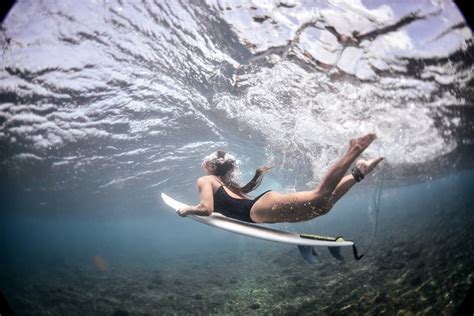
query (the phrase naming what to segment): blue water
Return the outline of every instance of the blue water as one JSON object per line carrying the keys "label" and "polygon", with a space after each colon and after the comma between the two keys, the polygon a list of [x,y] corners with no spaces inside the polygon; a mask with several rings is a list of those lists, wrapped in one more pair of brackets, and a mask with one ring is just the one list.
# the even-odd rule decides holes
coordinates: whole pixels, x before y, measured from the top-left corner
{"label": "blue water", "polygon": [[[123,286],[129,286],[130,279],[137,279],[138,287],[143,289],[139,295],[146,297],[150,291],[164,295],[174,295],[183,300],[184,305],[191,304],[201,313],[230,311],[213,307],[203,301],[198,307],[187,301],[185,292],[211,270],[218,269],[221,274],[217,287],[229,291],[225,284],[227,278],[238,284],[232,284],[233,298],[239,300],[239,291],[264,291],[273,296],[272,300],[255,295],[255,299],[264,305],[276,299],[286,301],[275,288],[272,279],[296,271],[305,271],[315,284],[307,286],[305,297],[311,297],[311,292],[320,289],[317,273],[334,260],[321,248],[322,263],[312,266],[303,261],[295,247],[251,239],[208,227],[187,219],[177,218],[160,205],[155,216],[97,219],[90,216],[56,217],[30,216],[1,216],[1,270],[2,290],[15,309],[21,313],[30,313],[38,309],[59,313],[59,305],[47,302],[48,298],[65,295],[69,292],[78,299],[83,288],[89,288],[90,298],[98,307],[88,310],[83,307],[72,312],[86,311],[100,314],[117,310],[149,312],[146,306],[130,306],[130,300],[123,299],[107,304],[101,301],[105,294],[99,289],[107,283],[107,297],[117,296]],[[377,236],[373,247],[360,262],[353,261],[350,251],[343,252],[347,260],[343,265],[328,271],[329,276],[336,277],[344,266],[345,276],[358,277],[361,272],[373,291],[383,290],[389,296],[404,287],[394,281],[412,270],[418,271],[417,264],[423,263],[423,269],[420,273],[424,282],[448,282],[451,287],[443,287],[443,294],[454,296],[458,305],[471,283],[474,249],[472,234],[474,200],[470,194],[474,181],[474,171],[463,171],[427,182],[395,187],[385,188],[382,193]],[[280,224],[276,227],[300,232],[339,235],[355,241],[361,251],[365,250],[372,235],[373,224],[369,212],[372,197],[370,187],[364,188],[360,188],[342,200],[328,215],[304,224]],[[367,278],[378,269],[392,269],[401,263],[405,267],[369,283]],[[168,312],[181,312],[166,299],[157,298],[156,303]],[[148,288],[158,270],[165,280],[155,289]],[[269,279],[249,287],[241,280],[252,279],[266,275]],[[423,303],[414,303],[404,307],[417,311],[428,307]],[[106,269],[94,264],[94,257],[101,257],[106,263]],[[409,286],[408,291],[414,291],[413,296],[428,295],[418,288]],[[394,249],[401,249],[401,256],[385,257]],[[339,291],[349,295],[353,289],[342,285]],[[449,308],[449,300],[438,299],[443,302],[436,308]],[[166,283],[179,280],[180,290]],[[205,284],[195,285],[202,290],[195,293],[206,293]],[[447,279],[443,279],[443,269],[450,269]],[[416,258],[407,260],[402,256],[408,253]],[[121,284],[110,284],[114,278]],[[64,302],[66,310],[73,307]],[[206,282],[215,278],[207,275]],[[443,259],[445,267],[438,266]],[[246,304],[241,311],[250,308]]]}
{"label": "blue water", "polygon": [[[193,3],[178,1],[123,2],[23,1],[17,1],[0,30],[0,291],[17,315],[101,315],[252,314],[291,315],[418,314],[423,315],[454,314],[473,285],[474,165],[472,99],[472,33],[454,3],[369,1],[353,2],[298,1],[261,4],[244,1],[209,0]],[[333,259],[325,248],[317,250],[322,261],[312,266],[302,259],[296,247],[248,238],[215,229],[177,215],[160,200],[161,191],[189,204],[198,202],[195,180],[203,174],[200,165],[203,157],[216,150],[226,150],[239,158],[242,183],[252,177],[254,170],[263,165],[274,166],[254,195],[269,189],[287,192],[312,189],[319,182],[327,169],[346,151],[349,139],[374,131],[379,137],[362,155],[363,159],[383,154],[385,161],[337,203],[329,214],[304,223],[281,223],[267,226],[290,231],[343,237],[355,241],[360,252],[365,252],[377,230],[373,244],[361,261],[354,260],[350,249],[343,249],[344,263]],[[374,193],[384,178],[379,209],[373,206]]]}

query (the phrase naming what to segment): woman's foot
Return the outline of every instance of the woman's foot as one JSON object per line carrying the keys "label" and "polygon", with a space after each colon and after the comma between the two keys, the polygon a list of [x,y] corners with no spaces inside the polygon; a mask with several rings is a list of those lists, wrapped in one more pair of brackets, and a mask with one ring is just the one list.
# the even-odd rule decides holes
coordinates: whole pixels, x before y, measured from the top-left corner
{"label": "woman's foot", "polygon": [[351,151],[358,156],[359,155],[375,140],[376,136],[377,135],[373,133],[369,133],[359,138],[350,140],[349,143],[349,151]]}
{"label": "woman's foot", "polygon": [[363,175],[364,176],[371,172],[384,158],[385,157],[377,157],[370,160],[358,160],[356,163],[356,167],[360,170]]}

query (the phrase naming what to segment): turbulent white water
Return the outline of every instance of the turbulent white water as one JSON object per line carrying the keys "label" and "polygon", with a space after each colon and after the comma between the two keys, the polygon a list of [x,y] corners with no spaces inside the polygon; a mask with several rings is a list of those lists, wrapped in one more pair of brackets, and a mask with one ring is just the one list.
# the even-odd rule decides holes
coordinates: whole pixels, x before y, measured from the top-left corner
{"label": "turbulent white water", "polygon": [[472,79],[471,33],[453,2],[384,3],[375,1],[228,1],[210,0],[206,3],[178,1],[151,1],[133,2],[111,1],[18,1],[3,24],[1,35],[2,57],[0,63],[0,132],[1,164],[7,176],[3,186],[16,185],[31,191],[48,191],[77,189],[98,192],[109,189],[161,190],[165,187],[192,186],[202,157],[218,148],[229,150],[247,164],[244,174],[261,163],[274,163],[281,182],[300,186],[318,179],[327,166],[342,154],[349,138],[373,131],[379,135],[378,144],[367,150],[367,157],[382,153],[393,167],[424,163],[456,149],[457,140],[450,133],[460,124],[460,117],[440,115],[447,107],[466,104],[465,93]]}

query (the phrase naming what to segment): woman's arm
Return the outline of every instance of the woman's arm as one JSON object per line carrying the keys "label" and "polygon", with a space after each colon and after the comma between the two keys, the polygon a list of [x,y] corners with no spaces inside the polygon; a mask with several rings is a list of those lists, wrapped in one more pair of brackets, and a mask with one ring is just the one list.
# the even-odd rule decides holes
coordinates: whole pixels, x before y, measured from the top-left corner
{"label": "woman's arm", "polygon": [[200,193],[200,203],[195,206],[191,206],[180,209],[176,212],[181,216],[193,215],[208,216],[212,214],[213,210],[213,190],[211,181],[207,177],[203,177],[198,179],[197,183],[198,189]]}
{"label": "woman's arm", "polygon": [[273,167],[262,166],[256,170],[254,177],[244,186],[241,188],[242,192],[247,193],[248,193],[254,190],[259,186],[262,181],[263,177],[263,175],[269,171]]}

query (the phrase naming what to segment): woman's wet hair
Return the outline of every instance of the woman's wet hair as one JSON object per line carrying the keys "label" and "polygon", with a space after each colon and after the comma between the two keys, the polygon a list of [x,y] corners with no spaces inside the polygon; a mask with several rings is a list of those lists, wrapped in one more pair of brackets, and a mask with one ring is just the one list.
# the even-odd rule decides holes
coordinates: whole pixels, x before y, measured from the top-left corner
{"label": "woman's wet hair", "polygon": [[220,150],[204,158],[203,164],[210,163],[214,165],[215,167],[214,175],[218,176],[224,183],[228,187],[234,192],[244,196],[248,193],[256,189],[260,185],[262,180],[265,173],[264,168],[260,168],[256,170],[254,177],[246,184],[242,186],[237,183],[237,178],[240,173],[239,170],[239,166],[238,162],[233,155],[232,155]]}
{"label": "woman's wet hair", "polygon": [[214,175],[224,178],[238,169],[238,165],[237,162],[233,156],[227,154],[223,151],[217,151],[216,154],[217,158],[214,163],[216,167]]}

